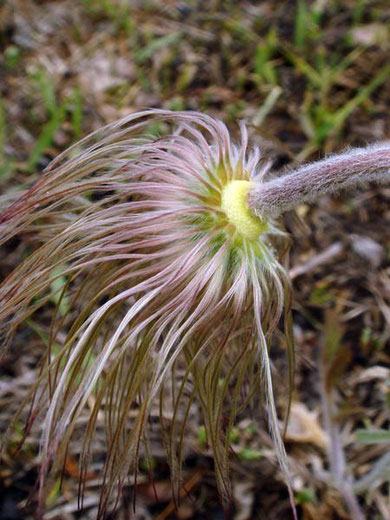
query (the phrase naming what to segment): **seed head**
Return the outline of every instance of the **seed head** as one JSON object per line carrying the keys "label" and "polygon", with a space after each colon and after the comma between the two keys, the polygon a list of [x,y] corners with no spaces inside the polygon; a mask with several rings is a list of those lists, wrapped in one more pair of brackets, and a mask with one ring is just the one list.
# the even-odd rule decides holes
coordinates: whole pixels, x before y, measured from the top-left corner
{"label": "seed head", "polygon": [[[177,497],[181,479],[181,456],[187,420],[195,400],[201,408],[207,439],[214,457],[218,487],[224,502],[229,503],[229,433],[238,414],[259,395],[263,396],[276,449],[283,471],[287,474],[286,456],[279,431],[273,395],[269,352],[271,336],[283,316],[291,370],[292,351],[289,323],[289,282],[272,244],[282,245],[284,235],[270,219],[264,221],[249,210],[246,199],[252,182],[262,182],[258,166],[259,150],[248,151],[246,129],[241,127],[241,143],[234,144],[222,122],[198,113],[151,110],[134,114],[91,135],[57,158],[44,173],[40,180],[0,215],[0,243],[21,232],[31,232],[37,242],[35,250],[0,285],[0,331],[5,352],[17,329],[26,318],[54,299],[53,291],[57,290],[47,350],[39,378],[30,393],[31,417],[43,417],[42,466],[40,481],[40,503],[44,502],[46,474],[61,467],[77,423],[88,403],[90,409],[80,456],[81,488],[82,494],[100,415],[104,411],[107,452],[102,479],[99,517],[103,518],[113,496],[119,494],[130,471],[137,473],[139,454],[148,454],[147,425],[152,408],[159,403],[163,438],[171,468],[174,493]],[[150,134],[158,125],[160,136]],[[58,280],[65,280],[58,291]]]}

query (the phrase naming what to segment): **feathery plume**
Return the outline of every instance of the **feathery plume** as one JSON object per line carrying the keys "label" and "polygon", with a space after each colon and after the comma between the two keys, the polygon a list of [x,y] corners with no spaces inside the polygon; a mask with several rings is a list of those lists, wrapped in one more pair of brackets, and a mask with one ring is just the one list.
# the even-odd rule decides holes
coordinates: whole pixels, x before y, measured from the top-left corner
{"label": "feathery plume", "polygon": [[[290,284],[271,242],[276,240],[286,252],[285,237],[270,218],[260,218],[247,208],[248,190],[262,183],[262,171],[258,169],[259,150],[248,150],[246,128],[241,126],[241,143],[233,144],[224,123],[199,113],[150,110],[132,115],[90,135],[54,160],[36,184],[0,213],[0,244],[20,233],[32,233],[38,247],[0,284],[0,328],[2,353],[6,353],[19,326],[53,297],[53,282],[60,277],[67,280],[58,295],[50,331],[48,347],[39,378],[24,405],[31,405],[30,418],[43,417],[39,501],[44,503],[46,475],[61,468],[76,423],[87,402],[93,402],[80,455],[80,492],[82,496],[100,410],[104,410],[107,453],[102,479],[99,519],[104,517],[112,497],[118,496],[129,472],[137,473],[138,458],[143,449],[147,454],[147,422],[152,405],[160,400],[163,435],[171,470],[174,493],[177,497],[181,480],[181,452],[189,409],[196,395],[201,408],[208,442],[213,452],[218,489],[226,505],[231,495],[228,476],[229,456],[229,432],[238,413],[257,395],[263,395],[278,459],[288,480],[288,468],[274,401],[269,353],[270,338],[283,316],[291,379],[293,360],[290,319]],[[179,385],[167,404],[164,390],[180,364],[185,369]],[[147,132],[151,124],[169,126],[170,135],[156,137]],[[163,419],[169,407],[172,420]],[[66,310],[59,308],[66,297]]]}

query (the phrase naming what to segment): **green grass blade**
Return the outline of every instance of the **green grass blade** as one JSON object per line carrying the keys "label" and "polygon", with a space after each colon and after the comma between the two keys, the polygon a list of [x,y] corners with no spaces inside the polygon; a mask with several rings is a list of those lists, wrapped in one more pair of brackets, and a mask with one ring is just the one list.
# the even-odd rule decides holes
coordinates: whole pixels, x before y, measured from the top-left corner
{"label": "green grass blade", "polygon": [[32,150],[29,158],[27,164],[27,171],[31,173],[39,162],[39,160],[46,149],[52,144],[54,135],[63,121],[65,117],[67,105],[67,101],[64,101],[63,103],[53,116],[46,124],[43,129],[37,141]]}

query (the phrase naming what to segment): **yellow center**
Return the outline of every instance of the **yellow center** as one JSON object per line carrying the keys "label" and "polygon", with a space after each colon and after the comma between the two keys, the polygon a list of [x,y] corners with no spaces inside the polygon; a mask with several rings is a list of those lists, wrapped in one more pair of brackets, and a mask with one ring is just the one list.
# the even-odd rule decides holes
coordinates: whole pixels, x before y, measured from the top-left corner
{"label": "yellow center", "polygon": [[249,239],[255,239],[264,232],[267,226],[265,222],[255,215],[248,206],[247,200],[247,196],[252,183],[250,181],[242,180],[235,180],[228,183],[224,188],[222,193],[221,208],[225,213],[230,223],[235,226],[236,230],[243,236]]}

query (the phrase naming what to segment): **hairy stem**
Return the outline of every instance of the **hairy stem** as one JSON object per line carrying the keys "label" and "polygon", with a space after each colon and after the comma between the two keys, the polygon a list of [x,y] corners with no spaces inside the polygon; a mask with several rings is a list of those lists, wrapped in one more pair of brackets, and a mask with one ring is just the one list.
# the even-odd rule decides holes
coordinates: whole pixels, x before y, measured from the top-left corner
{"label": "hairy stem", "polygon": [[390,182],[390,143],[382,143],[365,148],[356,149],[339,155],[335,155],[320,161],[305,165],[288,174],[264,183],[256,183],[248,195],[248,204],[259,217],[276,216],[295,207],[300,204],[314,201],[323,194],[336,193],[340,191],[350,189],[373,182]]}

